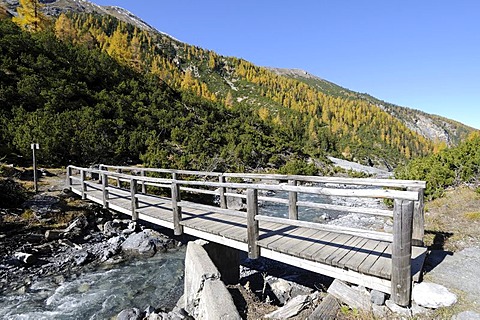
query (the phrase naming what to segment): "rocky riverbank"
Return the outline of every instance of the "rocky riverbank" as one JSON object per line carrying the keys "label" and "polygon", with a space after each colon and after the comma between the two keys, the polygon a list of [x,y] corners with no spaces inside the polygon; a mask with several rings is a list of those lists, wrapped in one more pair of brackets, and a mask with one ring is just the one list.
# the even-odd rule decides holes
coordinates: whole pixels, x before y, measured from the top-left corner
{"label": "rocky riverbank", "polygon": [[25,202],[20,209],[3,210],[1,217],[2,221],[0,229],[0,292],[7,292],[16,291],[20,293],[26,291],[31,283],[40,278],[55,275],[61,275],[65,277],[80,270],[85,266],[91,266],[104,263],[108,264],[120,262],[132,255],[152,256],[158,251],[163,251],[176,246],[175,242],[167,237],[153,230],[142,230],[129,220],[122,219],[97,205],[75,199],[69,192],[57,192],[53,194],[40,194]]}

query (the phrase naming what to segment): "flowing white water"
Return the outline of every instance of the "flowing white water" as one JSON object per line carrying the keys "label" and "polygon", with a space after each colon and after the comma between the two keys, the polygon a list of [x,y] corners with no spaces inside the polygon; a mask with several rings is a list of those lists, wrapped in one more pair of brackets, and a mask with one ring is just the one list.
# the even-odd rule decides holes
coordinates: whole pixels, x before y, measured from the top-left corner
{"label": "flowing white water", "polygon": [[140,259],[102,269],[85,272],[58,285],[52,278],[43,279],[31,285],[25,294],[11,294],[0,297],[0,319],[108,319],[116,315],[125,308],[132,307],[143,309],[149,305],[156,307],[172,308],[183,291],[183,281],[184,259],[185,250],[182,249],[165,253],[161,253],[149,259]]}

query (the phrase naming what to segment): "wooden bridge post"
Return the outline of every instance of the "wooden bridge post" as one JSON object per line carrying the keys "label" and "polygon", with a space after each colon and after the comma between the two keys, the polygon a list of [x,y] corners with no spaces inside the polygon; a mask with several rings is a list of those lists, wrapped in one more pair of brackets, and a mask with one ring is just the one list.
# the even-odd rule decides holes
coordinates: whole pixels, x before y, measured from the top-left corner
{"label": "wooden bridge post", "polygon": [[260,249],[257,243],[259,236],[259,222],[254,218],[258,213],[258,189],[247,189],[247,230],[248,252],[248,257],[251,259],[257,259],[260,255]]}
{"label": "wooden bridge post", "polygon": [[[225,209],[227,208],[227,200],[225,195],[226,189],[224,186],[220,186],[219,188],[220,206]],[[225,177],[226,176],[220,175],[219,178],[219,183],[223,184],[226,182]]]}
{"label": "wooden bridge post", "polygon": [[136,197],[137,189],[137,180],[135,179],[131,179],[130,181],[131,201],[131,207],[132,219],[133,221],[137,221],[138,219],[138,210],[137,212],[138,206],[138,198]]}
{"label": "wooden bridge post", "polygon": [[[117,177],[116,179],[117,183],[117,187],[120,188],[121,188],[121,184],[120,177]],[[119,168],[117,168],[116,171],[118,173],[122,173],[122,170]]]}
{"label": "wooden bridge post", "polygon": [[391,289],[392,300],[398,305],[406,307],[410,305],[412,285],[411,264],[411,255],[412,249],[411,245],[412,239],[412,228],[414,205],[413,201],[395,199],[394,205],[392,256]]}
{"label": "wooden bridge post", "polygon": [[82,199],[86,199],[86,191],[87,189],[85,181],[86,179],[86,171],[84,169],[80,169],[81,188],[81,195]]}
{"label": "wooden bridge post", "polygon": [[182,212],[181,207],[177,205],[179,204],[177,203],[181,201],[180,194],[180,187],[178,183],[177,182],[177,174],[172,172],[171,200],[172,202],[173,221],[174,227],[174,234],[177,235],[182,235],[183,233],[183,226],[179,223],[182,219]]}
{"label": "wooden bridge post", "polygon": [[[99,177],[98,181],[99,183],[103,183],[103,174],[99,172]],[[99,171],[103,171],[103,166],[101,163],[98,168]]]}
{"label": "wooden bridge post", "polygon": [[102,183],[103,201],[103,206],[104,208],[108,208],[109,193],[108,188],[108,177],[106,173],[103,173],[101,174],[102,178]]}
{"label": "wooden bridge post", "polygon": [[[298,220],[298,207],[297,205],[298,195],[296,191],[290,191],[289,194],[289,219],[296,220]],[[297,185],[297,181],[295,180],[289,180],[288,183],[290,185],[295,186]]]}
{"label": "wooden bridge post", "polygon": [[[140,191],[144,194],[146,194],[146,187],[145,182],[143,179],[141,183],[142,187],[142,191]],[[142,177],[145,177],[146,175],[145,169],[144,171],[143,168],[140,172]]]}
{"label": "wooden bridge post", "polygon": [[423,246],[424,244],[423,238],[424,238],[424,188],[408,188],[409,191],[414,191],[418,192],[419,196],[419,200],[414,202],[413,224],[412,245],[417,246]]}
{"label": "wooden bridge post", "polygon": [[72,172],[72,168],[69,166],[67,166],[66,171],[66,184],[68,188],[69,186],[69,189],[72,185],[72,178],[71,180]]}

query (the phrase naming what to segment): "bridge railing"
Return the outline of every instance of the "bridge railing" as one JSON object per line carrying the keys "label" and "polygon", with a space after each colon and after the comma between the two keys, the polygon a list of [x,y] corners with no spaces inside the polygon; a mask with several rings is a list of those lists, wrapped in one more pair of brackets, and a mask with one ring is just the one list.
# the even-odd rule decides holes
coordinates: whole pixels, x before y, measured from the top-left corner
{"label": "bridge railing", "polygon": [[[109,207],[109,192],[116,188],[130,189],[130,193],[132,220],[138,220],[138,199],[148,191],[147,187],[170,190],[174,232],[178,235],[183,233],[182,216],[182,208],[188,208],[212,210],[212,206],[181,199],[181,192],[198,193],[218,196],[220,207],[215,207],[214,211],[223,214],[246,218],[248,250],[249,257],[256,258],[260,255],[259,238],[259,222],[263,221],[359,236],[370,239],[392,242],[392,282],[391,291],[393,299],[399,305],[409,305],[411,292],[411,245],[423,244],[423,192],[426,182],[418,181],[379,179],[362,179],[290,175],[263,174],[221,173],[183,170],[112,166],[100,165],[98,169],[69,166],[67,170],[67,185],[79,184],[82,197],[86,197],[89,187],[103,192],[103,206]],[[346,227],[299,220],[298,213],[299,206],[321,209],[360,213],[393,218],[393,233]],[[394,201],[393,210],[343,206],[298,200],[299,193],[329,196],[390,199]],[[271,201],[288,206],[288,218],[274,217],[259,214],[259,201]],[[246,212],[227,208],[227,197],[238,197],[246,199]],[[288,199],[283,199],[259,195],[259,191],[288,191]],[[382,187],[375,189],[361,189],[351,186]],[[151,177],[155,174],[164,174],[164,177]]]}
{"label": "bridge railing", "polygon": [[[349,188],[342,196],[362,197],[362,196],[395,199],[385,194],[394,194],[395,189],[410,191],[418,194],[418,200],[414,201],[412,245],[423,246],[424,228],[424,192],[426,185],[425,181],[386,179],[358,178],[332,177],[250,173],[225,173],[200,171],[135,167],[102,165],[98,169],[114,170],[118,173],[128,172],[134,175],[146,176],[150,173],[159,173],[169,175],[173,180],[181,176],[184,180],[201,179],[206,182],[218,181],[220,185],[214,185],[215,189],[205,189],[206,184],[197,184],[195,189],[192,185],[181,184],[180,190],[184,191],[218,196],[221,208],[227,209],[227,197],[247,199],[246,190],[242,186],[235,188],[227,184],[233,180],[251,184],[257,182],[268,185],[287,183],[291,186],[312,186],[312,184],[341,185],[349,186],[386,188],[386,193],[380,194],[371,193],[367,191],[361,191]],[[287,205],[289,219],[298,220],[298,207],[304,207],[328,210],[335,210],[345,212],[389,217],[393,218],[393,211],[389,210],[347,206],[304,201],[298,201],[298,191],[294,188],[289,191],[284,187],[282,191],[288,191],[288,199],[284,199],[270,196],[258,195],[258,201],[271,202]],[[166,187],[166,185],[159,186],[154,183],[141,182],[142,192],[146,193],[146,186]],[[276,191],[272,189],[259,189],[267,191]],[[118,186],[121,178],[116,178]]]}

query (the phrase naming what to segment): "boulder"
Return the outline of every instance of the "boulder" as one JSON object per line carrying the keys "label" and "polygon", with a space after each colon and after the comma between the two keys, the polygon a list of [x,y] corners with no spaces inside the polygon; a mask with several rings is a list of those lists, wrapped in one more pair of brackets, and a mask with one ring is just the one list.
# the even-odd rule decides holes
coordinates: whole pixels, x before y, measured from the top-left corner
{"label": "boulder", "polygon": [[150,229],[146,229],[140,232],[130,234],[126,240],[122,243],[121,247],[123,252],[127,254],[144,256],[152,256],[158,251],[166,251],[170,240],[160,233],[156,231]]}
{"label": "boulder", "polygon": [[436,309],[440,307],[449,307],[457,302],[457,296],[449,291],[446,287],[434,283],[422,282],[414,286],[412,292],[412,298],[418,305],[423,307]]}
{"label": "boulder", "polygon": [[132,308],[128,309],[125,309],[120,312],[117,316],[116,319],[119,320],[139,320],[143,319],[143,313],[137,308]]}

